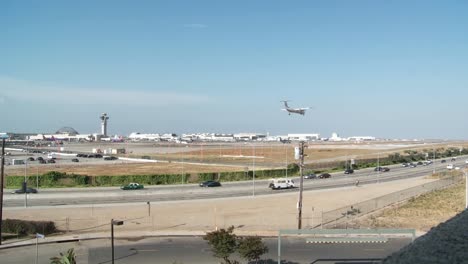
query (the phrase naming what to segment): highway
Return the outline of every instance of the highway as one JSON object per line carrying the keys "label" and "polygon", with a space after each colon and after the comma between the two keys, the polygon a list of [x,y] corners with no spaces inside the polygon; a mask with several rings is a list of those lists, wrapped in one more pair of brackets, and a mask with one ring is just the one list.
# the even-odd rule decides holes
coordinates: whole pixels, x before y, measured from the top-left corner
{"label": "highway", "polygon": [[[132,190],[124,191],[116,187],[108,187],[49,189],[39,189],[39,193],[27,195],[27,207],[44,206],[77,205],[89,205],[123,203],[132,203],[186,200],[249,196],[256,195],[266,195],[289,192],[298,192],[299,188],[279,190],[271,190],[268,186],[269,180],[251,180],[253,181],[231,182],[222,183],[223,187],[203,188],[195,184],[156,186],[147,186],[142,190]],[[304,191],[345,187],[354,185],[357,180],[361,185],[429,175],[434,170],[438,172],[447,171],[446,166],[451,163],[461,168],[465,167],[465,157],[460,157],[454,162],[441,163],[439,159],[427,166],[418,166],[414,168],[404,167],[397,165],[388,166],[391,170],[387,172],[376,172],[373,168],[357,170],[352,174],[346,175],[341,172],[332,174],[330,179],[304,179]],[[5,190],[4,201],[4,207],[25,207],[25,194],[12,194],[10,190]],[[299,177],[293,177],[295,184],[299,187]]]}

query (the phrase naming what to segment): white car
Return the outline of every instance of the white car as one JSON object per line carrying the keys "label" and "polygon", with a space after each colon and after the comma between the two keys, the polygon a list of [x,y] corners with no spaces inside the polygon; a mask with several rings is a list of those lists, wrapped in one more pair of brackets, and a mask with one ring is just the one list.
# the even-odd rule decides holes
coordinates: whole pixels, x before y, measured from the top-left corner
{"label": "white car", "polygon": [[447,169],[451,170],[454,169],[454,165],[452,164],[448,164],[447,167]]}
{"label": "white car", "polygon": [[468,159],[464,161],[466,162],[464,163],[468,164]]}

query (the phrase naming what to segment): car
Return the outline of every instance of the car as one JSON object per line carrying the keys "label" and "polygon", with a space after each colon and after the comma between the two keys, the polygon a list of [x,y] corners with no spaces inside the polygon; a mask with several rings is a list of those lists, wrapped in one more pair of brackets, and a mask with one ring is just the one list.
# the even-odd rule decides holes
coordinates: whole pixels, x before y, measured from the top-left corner
{"label": "car", "polygon": [[37,159],[38,161],[43,160],[44,160],[43,157],[38,157]]}
{"label": "car", "polygon": [[446,163],[446,160],[444,159],[440,161],[442,162],[440,163]]}
{"label": "car", "polygon": [[149,156],[142,156],[141,159],[145,159],[149,160],[152,158]]}
{"label": "car", "polygon": [[79,162],[79,159],[75,158],[74,158],[70,161],[75,162]]}
{"label": "car", "polygon": [[53,159],[49,159],[48,158],[47,163],[55,163],[55,160]]}
{"label": "car", "polygon": [[350,174],[354,173],[354,170],[352,169],[346,169],[344,172],[344,174]]}
{"label": "car", "polygon": [[386,167],[379,167],[381,166],[377,167],[373,170],[375,171],[379,171],[386,172],[390,170],[390,168]]}
{"label": "car", "polygon": [[85,157],[83,156],[85,155],[80,153],[75,156],[77,157]]}
{"label": "car", "polygon": [[465,164],[468,164],[468,158],[466,161],[465,159]]}
{"label": "car", "polygon": [[34,157],[30,157],[26,160],[30,161],[34,161],[35,160]]}
{"label": "car", "polygon": [[317,178],[317,175],[313,173],[308,173],[310,174],[304,175],[304,179],[313,179]]}
{"label": "car", "polygon": [[94,157],[95,158],[103,158],[103,155],[99,154],[95,154]]}
{"label": "car", "polygon": [[114,156],[108,156],[104,157],[104,160],[117,160],[118,158]]}
{"label": "car", "polygon": [[402,163],[402,165],[400,166],[405,167],[409,167],[410,165],[410,163]]}
{"label": "car", "polygon": [[390,168],[386,167],[382,167],[381,171],[383,172],[387,172],[390,171]]}
{"label": "car", "polygon": [[12,193],[17,194],[24,194],[25,192],[28,193],[35,193],[39,192],[37,190],[33,188],[27,187],[26,190],[22,189],[19,189],[12,192]]}
{"label": "car", "polygon": [[322,179],[325,178],[329,178],[332,176],[328,173],[323,173],[319,175],[318,178]]}
{"label": "car", "polygon": [[456,157],[452,157],[454,158],[451,158],[451,161],[456,161]]}
{"label": "car", "polygon": [[138,183],[130,183],[126,185],[119,187],[123,190],[132,190],[143,189],[144,187],[144,186]]}
{"label": "car", "polygon": [[38,162],[41,164],[46,164],[47,162],[43,159],[38,159]]}
{"label": "car", "polygon": [[454,169],[454,165],[452,164],[448,164],[446,168],[450,170]]}
{"label": "car", "polygon": [[201,187],[217,187],[221,186],[220,182],[216,181],[205,181],[201,183],[198,185]]}
{"label": "car", "polygon": [[423,165],[423,163],[424,162],[421,161],[417,162],[417,165]]}

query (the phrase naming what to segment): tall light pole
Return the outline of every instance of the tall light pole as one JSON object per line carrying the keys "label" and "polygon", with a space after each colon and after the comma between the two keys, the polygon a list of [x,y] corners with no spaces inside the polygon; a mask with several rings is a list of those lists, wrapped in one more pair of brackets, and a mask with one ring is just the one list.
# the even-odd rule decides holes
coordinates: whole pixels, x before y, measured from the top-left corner
{"label": "tall light pole", "polygon": [[24,179],[23,188],[25,196],[25,203],[24,205],[26,209],[27,207],[27,181],[26,177],[27,173],[27,159],[24,164],[25,164]]}
{"label": "tall light pole", "polygon": [[467,169],[468,169],[465,165],[464,173],[465,177],[465,190],[466,188],[465,193],[465,209],[467,209],[468,207],[468,176]]}
{"label": "tall light pole", "polygon": [[433,176],[435,173],[435,146],[433,146],[433,167],[432,165],[433,171]]}
{"label": "tall light pole", "polygon": [[255,196],[255,142],[253,145],[253,196]]}
{"label": "tall light pole", "polygon": [[380,180],[380,169],[381,171],[380,166],[380,153],[378,153],[377,168],[378,174],[377,179],[378,181],[377,180],[378,184]]}
{"label": "tall light pole", "polygon": [[124,222],[120,220],[117,220],[111,219],[111,240],[112,256],[112,264],[114,264],[114,225],[123,225]]}
{"label": "tall light pole", "polygon": [[5,141],[8,137],[9,136],[5,133],[0,133],[0,137],[2,140],[2,144],[1,161],[1,165],[0,184],[0,246],[2,242],[2,223],[3,217],[2,219],[3,213],[3,198],[4,178],[4,174],[5,146]]}

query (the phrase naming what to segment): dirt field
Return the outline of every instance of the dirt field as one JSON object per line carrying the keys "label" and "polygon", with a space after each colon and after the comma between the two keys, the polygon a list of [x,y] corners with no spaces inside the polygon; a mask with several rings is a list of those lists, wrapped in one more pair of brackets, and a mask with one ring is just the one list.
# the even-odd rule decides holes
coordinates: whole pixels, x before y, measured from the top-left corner
{"label": "dirt field", "polygon": [[[125,148],[128,153],[119,155],[120,157],[139,158],[146,156],[156,160],[173,161],[169,163],[133,163],[115,162],[111,164],[86,164],[82,163],[72,164],[62,163],[52,166],[46,166],[32,163],[28,165],[27,174],[31,175],[42,174],[49,171],[56,171],[95,176],[99,175],[152,174],[197,173],[212,172],[243,171],[247,168],[252,169],[255,165],[255,169],[270,168],[285,168],[287,164],[294,163],[294,148],[298,145],[294,143],[288,144],[259,142],[253,143],[225,143],[221,144],[211,143],[176,144],[172,143],[136,143],[131,142],[127,143],[66,143],[63,148],[69,151],[90,153],[94,147],[103,150],[111,148]],[[430,144],[424,144],[420,142],[385,142],[355,143],[311,142],[305,150],[306,156],[305,163],[314,166],[313,164],[334,161],[342,161],[354,159],[383,157],[396,152],[401,153],[408,149],[428,152],[434,148],[460,147],[468,145],[466,142],[458,142]],[[5,172],[7,176],[24,175],[25,169],[20,166],[7,166]],[[50,151],[57,151],[57,147],[50,147]],[[205,165],[191,163],[205,163]]]}

